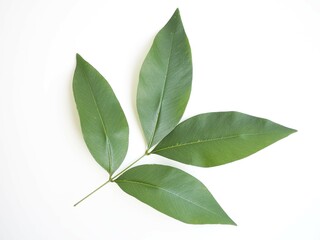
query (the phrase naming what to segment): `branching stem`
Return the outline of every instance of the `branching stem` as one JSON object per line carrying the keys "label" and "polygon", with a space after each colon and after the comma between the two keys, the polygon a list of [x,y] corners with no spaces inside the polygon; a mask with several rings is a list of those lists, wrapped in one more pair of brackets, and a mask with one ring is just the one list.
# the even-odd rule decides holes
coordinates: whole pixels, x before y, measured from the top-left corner
{"label": "branching stem", "polygon": [[129,165],[119,173],[115,175],[115,176],[111,178],[113,182],[115,180],[126,171],[140,160],[147,155],[145,154],[147,153],[145,153],[136,160]]}
{"label": "branching stem", "polygon": [[113,177],[111,176],[108,181],[107,181],[90,193],[83,198],[75,204],[74,203],[74,207],[81,203],[82,202],[96,192],[104,186],[108,184],[109,182],[113,182],[115,180],[125,172],[131,167],[135,164],[145,156],[148,155],[147,150],[145,154],[144,154],[136,160],[130,164],[124,169]]}

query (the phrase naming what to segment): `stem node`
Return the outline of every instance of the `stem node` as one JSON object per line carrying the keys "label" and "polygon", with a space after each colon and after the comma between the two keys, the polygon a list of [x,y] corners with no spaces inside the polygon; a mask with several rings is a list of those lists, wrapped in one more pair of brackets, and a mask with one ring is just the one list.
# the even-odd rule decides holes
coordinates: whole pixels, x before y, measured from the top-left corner
{"label": "stem node", "polygon": [[74,203],[74,207],[75,207],[83,201],[89,197],[100,189],[104,186],[110,182],[114,182],[117,178],[130,168],[132,166],[145,156],[151,154],[147,152],[149,151],[147,150],[144,155],[143,155],[129,165],[123,170],[115,176],[114,177],[110,176],[108,181],[107,181],[90,193],[83,198],[75,204]]}

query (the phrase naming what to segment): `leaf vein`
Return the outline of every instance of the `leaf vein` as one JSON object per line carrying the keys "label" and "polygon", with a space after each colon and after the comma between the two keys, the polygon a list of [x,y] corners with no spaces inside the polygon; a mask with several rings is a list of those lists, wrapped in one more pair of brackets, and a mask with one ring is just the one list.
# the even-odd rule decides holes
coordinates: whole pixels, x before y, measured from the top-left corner
{"label": "leaf vein", "polygon": [[166,147],[158,149],[157,149],[154,151],[151,152],[154,153],[170,149],[182,147],[189,145],[192,145],[204,143],[214,141],[230,139],[239,137],[244,136],[252,136],[263,135],[267,133],[255,133],[253,134],[243,134],[235,135],[224,137],[212,138],[200,140],[190,142],[182,143],[178,143],[175,145],[173,145]]}
{"label": "leaf vein", "polygon": [[183,197],[183,196],[180,195],[170,191],[166,189],[156,185],[148,183],[138,181],[126,180],[117,180],[117,182],[130,183],[142,185],[150,187],[161,190],[178,197],[187,202],[191,203],[191,204],[196,206],[202,209],[211,213],[211,214],[218,215],[217,213],[205,207],[200,205],[195,202]]}
{"label": "leaf vein", "polygon": [[173,32],[171,40],[171,46],[169,55],[168,59],[168,63],[166,68],[166,72],[164,78],[164,85],[161,93],[159,105],[157,112],[157,117],[156,122],[152,136],[148,147],[150,148],[154,139],[155,134],[157,130],[159,124],[159,120],[162,108],[163,99],[166,86],[168,77],[169,67],[170,65],[172,52],[174,39],[175,33],[176,32]]}
{"label": "leaf vein", "polygon": [[111,167],[112,159],[111,161],[112,156],[111,153],[110,142],[109,138],[107,134],[106,125],[101,115],[100,109],[97,103],[97,101],[93,93],[93,90],[92,85],[90,79],[87,75],[85,71],[82,71],[83,75],[84,75],[86,80],[87,80],[90,90],[91,95],[93,99],[94,103],[95,104],[98,115],[102,124],[102,125],[104,132],[106,144],[108,157],[109,166],[108,167],[109,172],[111,172]]}

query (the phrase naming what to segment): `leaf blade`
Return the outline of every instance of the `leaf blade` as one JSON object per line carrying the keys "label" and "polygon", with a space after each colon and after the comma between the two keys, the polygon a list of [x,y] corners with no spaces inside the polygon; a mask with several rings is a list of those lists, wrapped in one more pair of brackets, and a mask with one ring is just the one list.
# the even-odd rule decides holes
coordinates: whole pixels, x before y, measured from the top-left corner
{"label": "leaf blade", "polygon": [[191,51],[188,39],[185,33],[178,8],[169,21],[159,32],[155,38],[151,48],[144,61],[140,71],[137,95],[137,106],[139,117],[147,142],[149,148],[157,143],[177,125],[181,118],[188,102],[191,90],[192,74],[192,66]]}
{"label": "leaf blade", "polygon": [[116,182],[123,191],[163,213],[183,222],[193,224],[235,224],[223,210],[205,186],[198,180],[182,170],[168,166],[160,165],[140,165],[129,170],[119,177]]}
{"label": "leaf blade", "polygon": [[160,155],[169,158],[173,160],[192,165],[203,167],[212,167],[232,162],[248,156],[295,132],[296,130],[284,127],[269,120],[255,117],[246,114],[235,112],[218,112],[216,113],[208,113],[195,116],[181,123],[154,148],[152,153]]}
{"label": "leaf blade", "polygon": [[77,55],[77,64],[74,75],[73,82],[73,91],[76,104],[80,119],[81,127],[84,139],[91,154],[98,163],[111,174],[120,166],[127,152],[128,146],[128,139],[129,129],[127,121],[121,106],[114,93],[111,87],[104,77],[91,65],[78,54]]}

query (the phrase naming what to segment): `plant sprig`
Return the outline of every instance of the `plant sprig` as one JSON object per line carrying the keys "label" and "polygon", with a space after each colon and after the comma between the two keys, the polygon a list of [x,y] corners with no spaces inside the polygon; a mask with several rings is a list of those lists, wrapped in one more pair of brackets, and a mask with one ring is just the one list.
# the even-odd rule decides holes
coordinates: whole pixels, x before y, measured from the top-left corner
{"label": "plant sprig", "polygon": [[237,112],[212,112],[197,115],[179,123],[187,105],[191,91],[192,79],[192,61],[190,45],[181,20],[178,8],[169,21],[157,34],[141,68],[137,94],[137,106],[139,117],[146,141],[147,149],[143,155],[116,174],[126,155],[129,141],[129,127],[124,113],[110,85],[101,74],[78,54],[76,67],[73,80],[73,91],[80,119],[83,136],[89,150],[94,158],[109,174],[108,180],[73,206],[76,206],[97,191],[110,182],[116,182],[123,191],[163,213],[183,222],[193,224],[227,224],[236,225],[234,221],[227,215],[209,191],[198,179],[179,169],[169,166],[154,164],[148,164],[132,167],[146,155],[155,154],[186,164],[202,167],[212,167],[232,162],[246,157],[297,131],[265,119]]}

